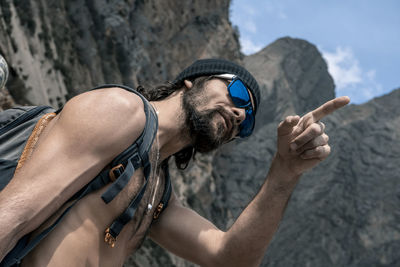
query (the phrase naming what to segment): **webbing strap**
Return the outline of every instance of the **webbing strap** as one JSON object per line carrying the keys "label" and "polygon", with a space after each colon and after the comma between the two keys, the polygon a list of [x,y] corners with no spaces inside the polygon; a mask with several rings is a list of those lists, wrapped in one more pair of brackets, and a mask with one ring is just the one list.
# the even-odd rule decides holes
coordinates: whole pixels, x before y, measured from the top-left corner
{"label": "webbing strap", "polygon": [[[143,196],[147,186],[147,180],[150,174],[151,166],[148,154],[156,134],[158,127],[158,118],[153,108],[145,98],[133,89],[122,85],[103,85],[91,90],[96,89],[114,87],[119,87],[137,94],[142,100],[144,104],[144,109],[146,117],[146,124],[143,132],[133,145],[120,154],[112,161],[112,166],[127,162],[124,170],[114,183],[113,183],[101,197],[107,203],[113,200],[118,193],[126,186],[133,174],[138,168],[143,167],[144,176],[146,180],[139,193],[122,214],[114,221],[110,227],[110,231],[117,236],[125,225],[132,219],[139,204]],[[3,266],[4,260],[7,259],[7,266],[11,266],[17,264],[33,249],[38,245],[40,241],[48,235],[57,225],[77,202],[86,195],[101,188],[111,182],[109,175],[109,169],[105,169],[87,185],[87,187],[76,194],[77,198],[74,199],[72,203],[51,226],[46,229],[32,240],[22,249],[18,247],[19,252],[14,251],[15,247],[12,252],[17,252],[8,254],[13,255],[9,261],[6,257],[0,264]],[[59,113],[60,109],[55,113]]]}
{"label": "webbing strap", "polygon": [[[146,172],[150,173],[150,167],[148,163],[148,152],[149,152],[157,131],[158,127],[158,119],[155,111],[151,105],[148,100],[135,90],[129,87],[123,85],[113,84],[106,84],[93,88],[92,90],[100,89],[105,88],[118,87],[129,91],[136,94],[142,99],[144,106],[144,110],[146,118],[146,123],[144,129],[142,133],[135,142],[137,145],[139,154],[142,159],[145,170],[147,166],[148,171],[144,170],[146,176]],[[122,162],[125,162],[130,156],[132,154],[131,147],[121,153],[113,160],[112,165],[115,166]]]}
{"label": "webbing strap", "polygon": [[146,189],[147,185],[147,180],[146,180],[139,192],[137,196],[131,201],[127,208],[112,224],[109,229],[110,229],[110,234],[115,238],[117,237],[125,225],[132,219],[141,200],[142,199]]}
{"label": "webbing strap", "polygon": [[172,188],[170,176],[169,171],[169,167],[167,163],[164,168],[165,183],[164,188],[164,192],[161,201],[163,204],[163,209],[165,209],[168,205],[169,200],[170,200]]}
{"label": "webbing strap", "polygon": [[143,131],[141,135],[136,141],[136,155],[132,156],[132,147],[129,148],[114,159],[112,165],[115,166],[120,163],[125,161],[128,157],[128,162],[123,172],[104,194],[103,193],[102,198],[105,203],[110,203],[129,181],[136,169],[143,167],[143,170],[145,181],[137,196],[133,199],[125,210],[111,225],[106,231],[106,236],[105,240],[112,240],[108,242],[113,245],[113,242],[122,230],[125,225],[133,218],[146,189],[151,170],[151,164],[149,158],[149,152],[156,135],[158,127],[158,119],[155,111],[148,101],[141,95],[128,87],[117,85],[106,85],[96,88],[113,87],[120,87],[131,91],[137,94],[142,100],[144,104],[144,110],[146,117],[146,123]]}
{"label": "webbing strap", "polygon": [[133,174],[138,168],[143,167],[144,176],[146,180],[139,193],[126,209],[112,224],[109,230],[111,235],[115,238],[120,232],[125,224],[132,219],[139,204],[144,194],[151,169],[151,164],[149,158],[149,153],[158,128],[158,119],[155,111],[148,101],[140,94],[136,91],[126,86],[114,84],[110,84],[97,87],[92,90],[104,88],[119,87],[128,90],[138,95],[142,99],[144,106],[144,110],[146,118],[146,123],[143,131],[139,138],[135,141],[135,145],[133,145],[124,151],[113,160],[112,165],[114,166],[127,161],[127,163],[123,172],[101,197],[105,203],[111,202],[116,196],[127,184],[132,177]]}
{"label": "webbing strap", "polygon": [[19,240],[15,246],[6,256],[0,263],[0,267],[6,267],[19,266],[20,263],[22,259],[19,255],[18,253],[25,247],[28,242],[29,238],[29,234],[27,234]]}
{"label": "webbing strap", "polygon": [[107,191],[103,193],[101,197],[106,204],[107,204],[113,200],[118,193],[122,191],[122,190],[126,185],[128,183],[132,176],[135,171],[136,170],[142,166],[142,161],[138,153],[135,153],[128,161],[127,165],[122,173],[116,180],[107,190]]}
{"label": "webbing strap", "polygon": [[143,168],[144,168],[143,170],[145,178],[148,179],[151,171],[151,164],[150,162],[148,153],[144,153],[146,154],[142,155],[142,160]]}
{"label": "webbing strap", "polygon": [[8,259],[4,266],[12,266],[16,264],[18,265],[23,258],[40,243],[40,241],[44,239],[58,224],[76,203],[85,196],[90,193],[103,187],[111,181],[108,176],[108,172],[103,171],[93,180],[89,183],[84,191],[80,194],[78,198],[74,200],[72,204],[64,211],[54,223],[43,231],[33,239],[22,249],[18,252],[10,254],[14,257],[12,259]]}

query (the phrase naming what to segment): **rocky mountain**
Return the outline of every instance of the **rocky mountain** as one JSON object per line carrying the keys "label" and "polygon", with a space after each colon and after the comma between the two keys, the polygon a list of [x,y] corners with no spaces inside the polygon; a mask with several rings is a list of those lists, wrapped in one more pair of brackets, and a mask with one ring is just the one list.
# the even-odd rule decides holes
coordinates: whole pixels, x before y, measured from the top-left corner
{"label": "rocky mountain", "polygon": [[[400,189],[399,182],[400,146],[399,142],[400,132],[400,88],[387,95],[383,96],[362,105],[350,105],[324,119],[333,149],[331,156],[310,172],[303,175],[293,194],[279,230],[269,248],[263,262],[263,266],[399,266],[400,258],[397,252],[400,245],[400,233],[398,225],[400,218]],[[221,176],[238,182],[242,191],[250,187],[255,192],[254,180],[258,180],[255,184],[262,182],[264,175],[259,171],[266,168],[265,162],[269,162],[275,148],[275,129],[278,122],[288,114],[303,114],[307,111],[316,107],[334,96],[333,83],[326,70],[326,66],[315,47],[304,41],[285,38],[276,41],[258,53],[244,59],[245,64],[255,75],[262,85],[264,94],[262,106],[267,108],[268,114],[260,113],[261,121],[254,137],[222,153],[221,158],[216,161],[226,163],[217,169],[225,172]],[[240,174],[231,167],[220,168],[237,157],[241,159],[241,166],[249,166],[248,158],[254,158],[254,164],[246,174]],[[229,203],[223,210],[231,210],[234,218],[243,206],[239,204],[237,209],[228,208]],[[226,197],[234,193],[232,189],[227,192]],[[243,151],[249,151],[243,157]]]}
{"label": "rocky mountain", "polygon": [[134,87],[140,84],[152,84],[171,79],[184,67],[191,63],[196,58],[218,56],[238,61],[241,57],[239,50],[238,37],[228,19],[229,1],[162,1],[153,0],[147,1],[123,0],[86,0],[38,1],[20,0],[16,1],[2,0],[0,17],[0,50],[5,56],[11,67],[10,73],[11,77],[7,86],[11,94],[21,103],[48,104],[59,107],[70,97],[99,84],[110,83],[121,83]]}
{"label": "rocky mountain", "polygon": [[[243,56],[240,52],[237,32],[229,21],[229,1],[209,1],[69,0],[52,1],[0,0],[0,50],[11,66],[7,88],[17,103],[61,105],[70,97],[100,83],[121,83],[135,87],[139,84],[151,85],[164,80],[172,80],[179,71],[197,58],[216,57],[226,58],[243,64],[254,74],[262,89],[262,104],[257,116],[256,130],[252,137],[229,144],[212,154],[199,155],[186,171],[171,170],[176,194],[184,204],[191,207],[223,229],[228,229],[249,201],[254,197],[265,178],[271,159],[275,152],[276,126],[288,114],[303,114],[335,96],[334,83],[317,48],[307,41],[286,37],[278,40],[252,56]],[[303,176],[292,196],[282,222],[264,258],[262,266],[400,266],[400,188],[399,184],[400,144],[400,88],[389,94],[362,105],[351,105],[324,119],[332,148],[332,155],[317,167]],[[128,259],[125,266],[196,266],[166,252],[148,239],[142,248]],[[5,101],[6,105],[12,105],[11,101]]]}

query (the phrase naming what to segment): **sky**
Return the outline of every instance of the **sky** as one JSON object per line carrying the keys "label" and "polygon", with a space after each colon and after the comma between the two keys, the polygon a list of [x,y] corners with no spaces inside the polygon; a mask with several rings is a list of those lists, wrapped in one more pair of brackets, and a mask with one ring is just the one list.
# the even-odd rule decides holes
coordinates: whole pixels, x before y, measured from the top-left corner
{"label": "sky", "polygon": [[328,65],[328,70],[335,82],[337,96],[346,95],[350,96],[352,104],[364,103],[376,96],[380,96],[400,87],[400,0],[333,0],[329,1],[315,0],[231,0],[230,18],[233,25],[238,27],[240,34],[240,41],[243,53],[247,55],[257,52],[277,39],[285,36],[304,39],[317,46]]}

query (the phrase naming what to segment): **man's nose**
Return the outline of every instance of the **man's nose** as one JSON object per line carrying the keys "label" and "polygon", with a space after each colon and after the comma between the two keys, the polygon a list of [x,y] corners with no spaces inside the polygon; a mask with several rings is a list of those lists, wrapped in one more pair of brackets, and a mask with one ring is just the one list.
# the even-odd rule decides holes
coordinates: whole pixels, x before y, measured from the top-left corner
{"label": "man's nose", "polygon": [[240,125],[245,119],[246,113],[245,114],[245,109],[243,108],[233,107],[233,108],[232,112],[233,111],[235,123],[236,125]]}

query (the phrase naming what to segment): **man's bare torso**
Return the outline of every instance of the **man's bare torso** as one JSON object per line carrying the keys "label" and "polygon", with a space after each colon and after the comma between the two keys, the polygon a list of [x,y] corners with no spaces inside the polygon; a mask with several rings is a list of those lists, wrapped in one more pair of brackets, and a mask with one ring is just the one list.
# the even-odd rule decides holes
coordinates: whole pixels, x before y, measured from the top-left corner
{"label": "man's bare torso", "polygon": [[[77,203],[64,218],[48,236],[40,242],[38,246],[25,257],[22,262],[22,266],[122,266],[126,257],[133,252],[140,243],[142,235],[148,230],[146,225],[138,229],[137,228],[141,223],[137,216],[125,226],[119,235],[113,249],[104,240],[104,234],[105,230],[125,209],[134,196],[138,193],[144,181],[143,171],[140,168],[134,175],[126,187],[109,204],[105,204],[101,198],[102,195],[108,186],[86,196]],[[142,203],[137,211],[138,215],[145,213],[152,214],[158,203],[153,202],[160,201],[160,196],[154,196],[153,188],[149,188],[142,199]],[[36,230],[32,233],[31,237],[35,236],[53,223],[60,215],[73,201],[65,204],[52,216]],[[43,133],[38,142],[42,140],[51,129],[57,118],[55,118]],[[147,210],[147,203],[151,203],[153,207],[151,210]],[[135,235],[138,231],[140,235]]]}

